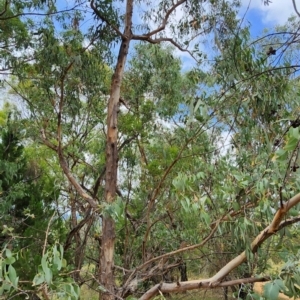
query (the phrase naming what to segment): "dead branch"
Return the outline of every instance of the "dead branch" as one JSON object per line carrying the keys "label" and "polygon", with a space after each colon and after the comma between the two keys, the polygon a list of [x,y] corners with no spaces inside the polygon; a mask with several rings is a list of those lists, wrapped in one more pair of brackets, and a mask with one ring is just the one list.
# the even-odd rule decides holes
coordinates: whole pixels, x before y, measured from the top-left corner
{"label": "dead branch", "polygon": [[147,300],[152,298],[160,293],[185,292],[183,291],[198,289],[208,289],[215,288],[226,287],[243,284],[259,282],[265,282],[270,280],[270,277],[252,278],[246,278],[234,280],[223,282],[213,286],[210,286],[209,281],[205,280],[195,280],[183,282],[157,284],[140,297],[139,300]]}

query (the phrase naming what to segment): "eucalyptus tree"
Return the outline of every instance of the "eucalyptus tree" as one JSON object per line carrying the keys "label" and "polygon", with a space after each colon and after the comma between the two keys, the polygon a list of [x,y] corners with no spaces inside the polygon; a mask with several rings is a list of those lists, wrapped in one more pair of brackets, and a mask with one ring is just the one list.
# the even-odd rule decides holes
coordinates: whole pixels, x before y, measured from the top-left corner
{"label": "eucalyptus tree", "polygon": [[[117,63],[114,69],[108,103],[107,120],[106,160],[105,185],[105,202],[109,204],[115,202],[117,187],[118,151],[117,143],[118,135],[117,121],[118,119],[117,109],[121,94],[120,95],[123,76],[129,49],[132,42],[137,40],[148,42],[154,44],[165,42],[171,43],[180,50],[186,51],[190,53],[188,46],[194,37],[202,33],[206,34],[212,30],[223,26],[227,27],[234,26],[230,7],[228,2],[210,2],[206,8],[204,3],[197,1],[187,1],[181,0],[176,2],[166,1],[150,2],[152,3],[142,2],[127,1],[123,11],[116,8],[121,2],[107,2],[91,1],[91,6],[97,19],[102,23],[109,27],[120,40],[120,44]],[[114,253],[115,227],[112,217],[104,215],[102,219],[102,227],[100,273],[100,283],[104,286],[105,290],[103,294],[104,299],[114,299],[113,261]],[[156,189],[150,198],[147,209],[150,210],[154,208],[158,190]],[[138,16],[143,22],[134,27],[133,17],[138,14],[138,11],[145,11],[142,15]],[[178,23],[171,20],[179,10],[183,16]]]}
{"label": "eucalyptus tree", "polygon": [[[92,259],[98,267],[94,278],[101,291],[101,299],[124,298],[132,294],[146,300],[160,293],[185,291],[190,289],[222,287],[267,279],[250,277],[227,281],[232,270],[246,262],[253,263],[253,255],[267,238],[289,224],[298,222],[299,216],[284,221],[284,217],[299,201],[299,194],[285,202],[291,195],[290,187],[298,189],[296,176],[291,176],[290,168],[296,167],[299,132],[282,119],[277,110],[281,104],[285,118],[296,110],[294,101],[278,103],[279,98],[292,97],[298,88],[291,89],[289,76],[280,68],[275,69],[267,63],[270,57],[264,52],[259,55],[250,47],[244,46],[248,36],[237,24],[235,12],[238,2],[181,0],[177,1],[91,1],[88,13],[85,3],[59,14],[52,1],[44,14],[40,14],[43,2],[32,9],[40,16],[36,19],[28,19],[27,29],[30,33],[30,47],[19,56],[10,57],[14,77],[7,82],[13,92],[27,103],[30,119],[26,124],[28,135],[55,152],[60,169],[65,176],[66,201],[60,203],[70,209],[70,229],[65,241],[65,250],[74,251],[74,279],[83,284],[79,272],[85,259]],[[222,261],[225,266],[209,279],[188,281],[183,270],[180,279],[171,276],[167,279],[175,282],[154,284],[165,279],[167,273],[177,267],[184,269],[185,258],[194,259],[199,250],[205,256],[218,238],[211,239],[218,231],[221,237],[228,233],[241,238],[231,249],[233,253]],[[221,54],[210,75],[196,69],[181,75],[179,61],[165,44],[171,44],[175,49],[191,55],[200,68],[205,55],[199,50],[203,37],[212,37]],[[33,281],[47,295],[47,286],[54,286],[49,274],[49,266],[44,266],[44,270]],[[230,137],[235,150],[231,153],[220,152],[220,139],[223,132]],[[46,260],[51,256],[62,265],[55,248]],[[24,7],[12,6],[12,10],[25,9],[31,4],[24,2]],[[138,41],[143,43],[130,53],[132,46]],[[285,125],[284,136],[280,138],[281,124]],[[285,167],[285,180],[278,180]],[[251,270],[240,274],[254,274],[254,264]],[[112,57],[115,50],[118,58],[114,64]],[[74,298],[78,296],[77,289],[72,286]],[[225,241],[219,243],[223,247],[231,245]],[[126,69],[128,56],[133,56]],[[188,111],[194,113],[190,119],[187,115]],[[91,13],[95,18],[90,26]],[[278,144],[272,149],[272,140]],[[270,219],[276,209],[275,219]],[[274,152],[280,144],[282,149]],[[281,206],[274,205],[278,199]],[[262,213],[269,217],[263,220]],[[87,242],[94,247],[87,248]]]}
{"label": "eucalyptus tree", "polygon": [[[255,41],[250,41],[248,28],[240,29],[239,35],[231,39],[225,39],[221,41],[221,56],[217,59],[213,72],[215,76],[214,82],[218,87],[214,96],[203,97],[200,104],[204,103],[215,108],[214,114],[218,123],[230,138],[234,162],[235,167],[231,170],[231,183],[226,185],[227,194],[231,194],[229,204],[235,217],[235,222],[225,222],[222,229],[242,239],[238,244],[247,249],[243,254],[243,260],[239,257],[234,258],[227,266],[234,264],[239,265],[238,261],[248,260],[248,265],[240,266],[241,272],[248,274],[264,270],[268,258],[273,251],[288,253],[292,256],[300,248],[297,243],[290,245],[288,236],[286,241],[287,249],[283,246],[285,242],[285,231],[280,231],[280,239],[274,238],[263,251],[253,256],[251,252],[257,253],[258,249],[258,244],[273,233],[272,225],[279,228],[288,224],[299,222],[299,217],[296,213],[298,205],[297,195],[289,200],[299,188],[298,162],[299,144],[298,102],[294,95],[298,93],[299,88],[297,74],[299,69],[298,58],[294,51],[298,47],[297,43],[291,43],[288,48],[282,51],[281,46],[286,44],[286,33],[293,34],[288,25],[287,27],[277,28],[278,32],[267,35]],[[272,285],[267,285],[266,294],[271,298],[276,298],[280,289],[291,295],[291,283],[287,278],[284,270],[280,280]],[[268,230],[263,231],[254,239],[260,229],[270,224]],[[289,209],[289,220],[283,221]],[[292,19],[290,24],[298,24],[297,20]],[[283,285],[281,279],[284,279],[287,289]],[[273,53],[269,51],[272,44]],[[249,223],[250,220],[258,223]]]}
{"label": "eucalyptus tree", "polygon": [[[121,88],[128,52],[133,41],[142,41],[154,44],[169,42],[178,49],[190,53],[195,59],[199,59],[198,46],[195,42],[195,53],[188,46],[194,42],[196,36],[205,35],[214,30],[216,32],[222,28],[235,26],[231,4],[224,2],[212,2],[207,4],[196,1],[179,1],[175,3],[168,1],[153,3],[127,1],[123,8],[122,2],[111,2],[91,1],[90,5],[97,21],[89,33],[85,35],[77,29],[81,16],[75,12],[73,16],[64,15],[65,19],[61,19],[66,29],[55,35],[55,24],[50,16],[43,18],[39,30],[35,29],[36,24],[31,23],[31,32],[37,32],[32,41],[35,64],[21,64],[15,71],[18,78],[18,84],[12,86],[16,93],[26,100],[40,130],[42,141],[50,148],[57,152],[61,168],[75,190],[87,203],[87,215],[99,210],[98,189],[105,173],[104,204],[111,205],[116,201],[118,160],[118,108],[121,97]],[[70,147],[75,146],[73,137],[82,136],[75,143],[87,141],[103,114],[101,107],[104,101],[99,101],[99,97],[105,98],[101,82],[106,75],[104,64],[100,62],[100,70],[96,72],[94,59],[98,56],[102,62],[105,55],[105,45],[113,41],[119,42],[118,60],[114,68],[111,82],[107,109],[105,153],[105,164],[96,181],[93,192],[88,193],[83,182],[79,182],[73,174],[67,159],[84,161],[82,150]],[[114,259],[115,223],[111,215],[102,212],[101,249],[99,268],[99,282],[103,289],[103,299],[113,299],[116,293],[113,271]],[[161,184],[158,185],[147,205],[149,211],[154,208]],[[89,110],[88,117],[83,120],[78,117],[92,105],[94,110]],[[141,18],[141,23],[134,27],[134,18]],[[167,109],[161,105],[162,113],[167,114]],[[89,39],[86,46],[82,46],[84,39]],[[144,15],[139,16],[139,11],[145,11]],[[87,98],[84,102],[80,101],[82,96]],[[124,293],[125,288],[120,290],[120,296]],[[181,15],[179,23],[175,17]],[[166,83],[162,88],[170,88]],[[150,230],[150,221],[146,225]],[[91,176],[87,179],[90,185]],[[40,99],[48,99],[41,103]],[[78,132],[78,128],[86,130]],[[164,182],[164,176],[159,182]],[[95,116],[95,123],[91,120]],[[238,4],[233,1],[233,6]]]}

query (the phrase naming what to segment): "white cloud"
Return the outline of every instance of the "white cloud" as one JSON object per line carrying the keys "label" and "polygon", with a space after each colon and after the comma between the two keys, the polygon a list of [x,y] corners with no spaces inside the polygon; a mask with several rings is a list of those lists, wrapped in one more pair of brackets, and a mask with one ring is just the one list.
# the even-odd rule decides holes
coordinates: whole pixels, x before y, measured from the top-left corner
{"label": "white cloud", "polygon": [[[296,15],[293,7],[292,0],[274,0],[268,5],[264,5],[262,0],[242,0],[242,10],[245,10],[249,5],[249,9],[258,11],[261,18],[262,23],[266,24],[270,24],[283,25],[288,19],[292,15]],[[295,1],[298,2],[298,8],[300,11],[300,1]]]}

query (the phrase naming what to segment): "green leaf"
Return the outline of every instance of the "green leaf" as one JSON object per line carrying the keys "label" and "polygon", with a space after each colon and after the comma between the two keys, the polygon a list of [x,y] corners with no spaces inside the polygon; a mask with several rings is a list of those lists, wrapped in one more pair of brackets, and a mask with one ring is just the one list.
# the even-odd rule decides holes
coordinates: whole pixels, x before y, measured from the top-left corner
{"label": "green leaf", "polygon": [[210,226],[211,221],[210,216],[209,214],[203,211],[202,211],[200,216],[202,217],[200,218],[203,218],[207,226]]}
{"label": "green leaf", "polygon": [[236,212],[237,211],[240,209],[240,206],[238,202],[233,202],[232,206],[233,204],[233,208]]}
{"label": "green leaf", "polygon": [[252,294],[248,294],[246,300],[254,300],[252,299],[257,300],[262,300],[262,298],[259,294],[253,293]]}
{"label": "green leaf", "polygon": [[45,282],[45,278],[44,273],[40,273],[36,274],[33,280],[33,286],[36,286]]}
{"label": "green leaf", "polygon": [[300,274],[299,273],[295,273],[294,276],[294,280],[299,286],[300,284]]}
{"label": "green leaf", "polygon": [[61,256],[59,250],[58,252],[56,246],[57,248],[56,244],[53,248],[53,261],[54,265],[56,265],[57,270],[61,270],[62,265],[62,261]]}
{"label": "green leaf", "polygon": [[49,268],[48,267],[45,271],[45,280],[49,286],[52,282],[52,270]]}
{"label": "green leaf", "polygon": [[41,262],[42,268],[44,273],[46,273],[46,270],[49,269],[47,260],[48,256],[48,253],[47,253],[42,257]]}
{"label": "green leaf", "polygon": [[279,286],[274,283],[275,282],[271,282],[264,285],[264,291],[263,295],[266,299],[273,300],[278,298],[279,292]]}
{"label": "green leaf", "polygon": [[60,249],[61,261],[63,259],[64,251],[64,249],[62,245],[61,244],[59,245]]}
{"label": "green leaf", "polygon": [[2,296],[4,292],[4,287],[2,284],[0,287],[0,296]]}
{"label": "green leaf", "polygon": [[286,288],[282,279],[278,279],[274,280],[274,283],[279,287],[280,291],[284,291]]}
{"label": "green leaf", "polygon": [[293,138],[289,138],[287,143],[284,147],[284,148],[286,151],[290,151],[295,149],[298,143],[298,139]]}
{"label": "green leaf", "polygon": [[63,268],[67,267],[67,263],[66,259],[63,258],[62,261],[62,266]]}
{"label": "green leaf", "polygon": [[7,258],[11,258],[12,257],[12,253],[10,249],[6,248],[5,253]]}
{"label": "green leaf", "polygon": [[80,293],[80,289],[78,285],[77,284],[73,284],[74,292],[75,297],[76,295],[76,299],[79,299]]}
{"label": "green leaf", "polygon": [[299,127],[295,128],[291,127],[289,130],[289,135],[295,139],[298,140],[300,139],[300,136]]}
{"label": "green leaf", "polygon": [[277,159],[281,161],[286,160],[288,156],[288,154],[287,149],[280,149],[276,151],[275,154],[275,155],[274,159],[276,160]]}
{"label": "green leaf", "polygon": [[6,265],[10,265],[14,263],[16,260],[12,255],[10,258],[6,258],[4,261],[4,262]]}
{"label": "green leaf", "polygon": [[203,172],[199,172],[196,174],[196,178],[199,179],[204,179],[205,177],[205,173]]}
{"label": "green leaf", "polygon": [[11,282],[15,289],[16,288],[17,288],[18,279],[17,276],[16,271],[12,265],[9,265],[8,270],[8,275]]}
{"label": "green leaf", "polygon": [[5,291],[9,292],[12,286],[9,282],[4,282],[2,285],[2,290]]}

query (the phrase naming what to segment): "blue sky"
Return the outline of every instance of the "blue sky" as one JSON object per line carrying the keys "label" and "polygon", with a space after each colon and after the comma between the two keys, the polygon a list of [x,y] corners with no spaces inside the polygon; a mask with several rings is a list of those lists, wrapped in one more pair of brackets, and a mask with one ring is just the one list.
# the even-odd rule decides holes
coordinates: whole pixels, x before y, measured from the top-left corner
{"label": "blue sky", "polygon": [[[242,0],[242,7],[240,13],[241,16],[247,11],[246,15],[246,19],[251,23],[252,27],[252,32],[255,37],[261,33],[264,28],[271,28],[277,25],[281,25],[285,24],[288,19],[291,15],[295,14],[293,7],[292,0],[273,0],[268,6],[264,5],[262,0]],[[300,1],[296,0],[299,4],[299,10],[300,8]],[[247,12],[248,5],[249,8]]]}
{"label": "blue sky", "polygon": [[[250,10],[249,10],[251,18],[255,21],[259,21],[259,25],[263,25],[263,27],[269,26],[273,26],[274,24],[278,24],[283,25],[292,14],[295,14],[293,7],[292,0],[274,0],[267,6],[263,5],[263,0],[242,0],[242,11],[246,9],[249,3]],[[297,2],[300,10],[300,1],[296,0],[296,4]]]}
{"label": "blue sky", "polygon": [[[244,25],[251,24],[251,34],[253,38],[261,36],[264,29],[269,28],[273,28],[277,25],[281,25],[285,24],[289,17],[293,14],[295,14],[292,2],[292,0],[270,0],[273,2],[267,6],[263,4],[263,0],[241,0],[242,4],[239,14],[240,18],[244,17]],[[195,66],[195,62],[187,52],[181,52],[178,50],[175,51],[176,56],[181,57],[183,64],[183,70],[185,71]],[[92,11],[90,7],[89,1],[85,1],[85,6],[84,10],[88,11],[86,21],[80,24],[81,29],[87,29],[94,21],[93,17],[91,14]],[[67,9],[76,6],[76,0],[57,0],[58,9]],[[137,4],[134,15],[134,24],[141,24],[141,21],[139,17],[139,10],[142,11],[147,8],[142,4]],[[205,44],[198,42],[201,50],[207,51],[211,51]],[[179,20],[182,16],[182,12],[178,11],[173,20],[174,21]],[[121,11],[124,11],[125,2],[119,1],[115,1],[119,3]],[[300,11],[300,0],[296,0],[298,4]],[[152,1],[152,3],[156,3],[159,1]],[[117,44],[116,47],[116,56],[117,54]],[[214,54],[211,52],[211,58]],[[202,68],[205,68],[204,64]],[[133,47],[131,47],[132,52]]]}
{"label": "blue sky", "polygon": [[[274,27],[279,25],[283,25],[287,22],[288,18],[295,14],[292,2],[292,0],[274,0],[267,6],[263,4],[263,0],[241,0],[242,4],[239,13],[240,20],[244,17],[244,23],[242,24],[246,25],[250,24],[251,30],[251,35],[253,39],[263,36],[263,29],[274,29]],[[182,56],[183,66],[183,70],[189,69],[194,63],[193,59],[186,54],[180,54],[178,50],[177,55]],[[296,0],[296,4],[298,1],[298,7],[300,11],[300,0]]]}
{"label": "blue sky", "polygon": [[[271,0],[272,2],[267,6],[263,4],[263,0],[241,0],[242,4],[239,14],[241,19],[246,13],[244,20],[245,25],[250,23],[251,27],[251,33],[253,38],[261,36],[262,32],[265,28],[273,28],[277,25],[283,25],[292,14],[295,14],[292,2],[292,0]],[[188,53],[183,53],[176,49],[176,55],[181,57],[183,62],[183,70],[187,70],[195,65],[195,61],[190,57]],[[138,4],[138,1],[135,2],[137,6],[134,13],[134,24],[139,24],[142,22],[139,18],[139,10],[143,11],[146,7],[142,4]],[[73,6],[75,1],[73,0],[62,0],[58,1],[60,10]],[[81,28],[90,26],[92,17],[85,23],[81,23]],[[121,11],[124,11],[125,7],[125,2],[120,2],[116,1],[120,7]],[[174,20],[182,18],[182,12],[178,11],[174,19]],[[207,51],[207,46],[200,43],[200,48]],[[86,2],[87,11],[91,11],[88,0]],[[298,3],[300,11],[300,0],[296,0]],[[154,6],[157,1],[152,1]]]}

